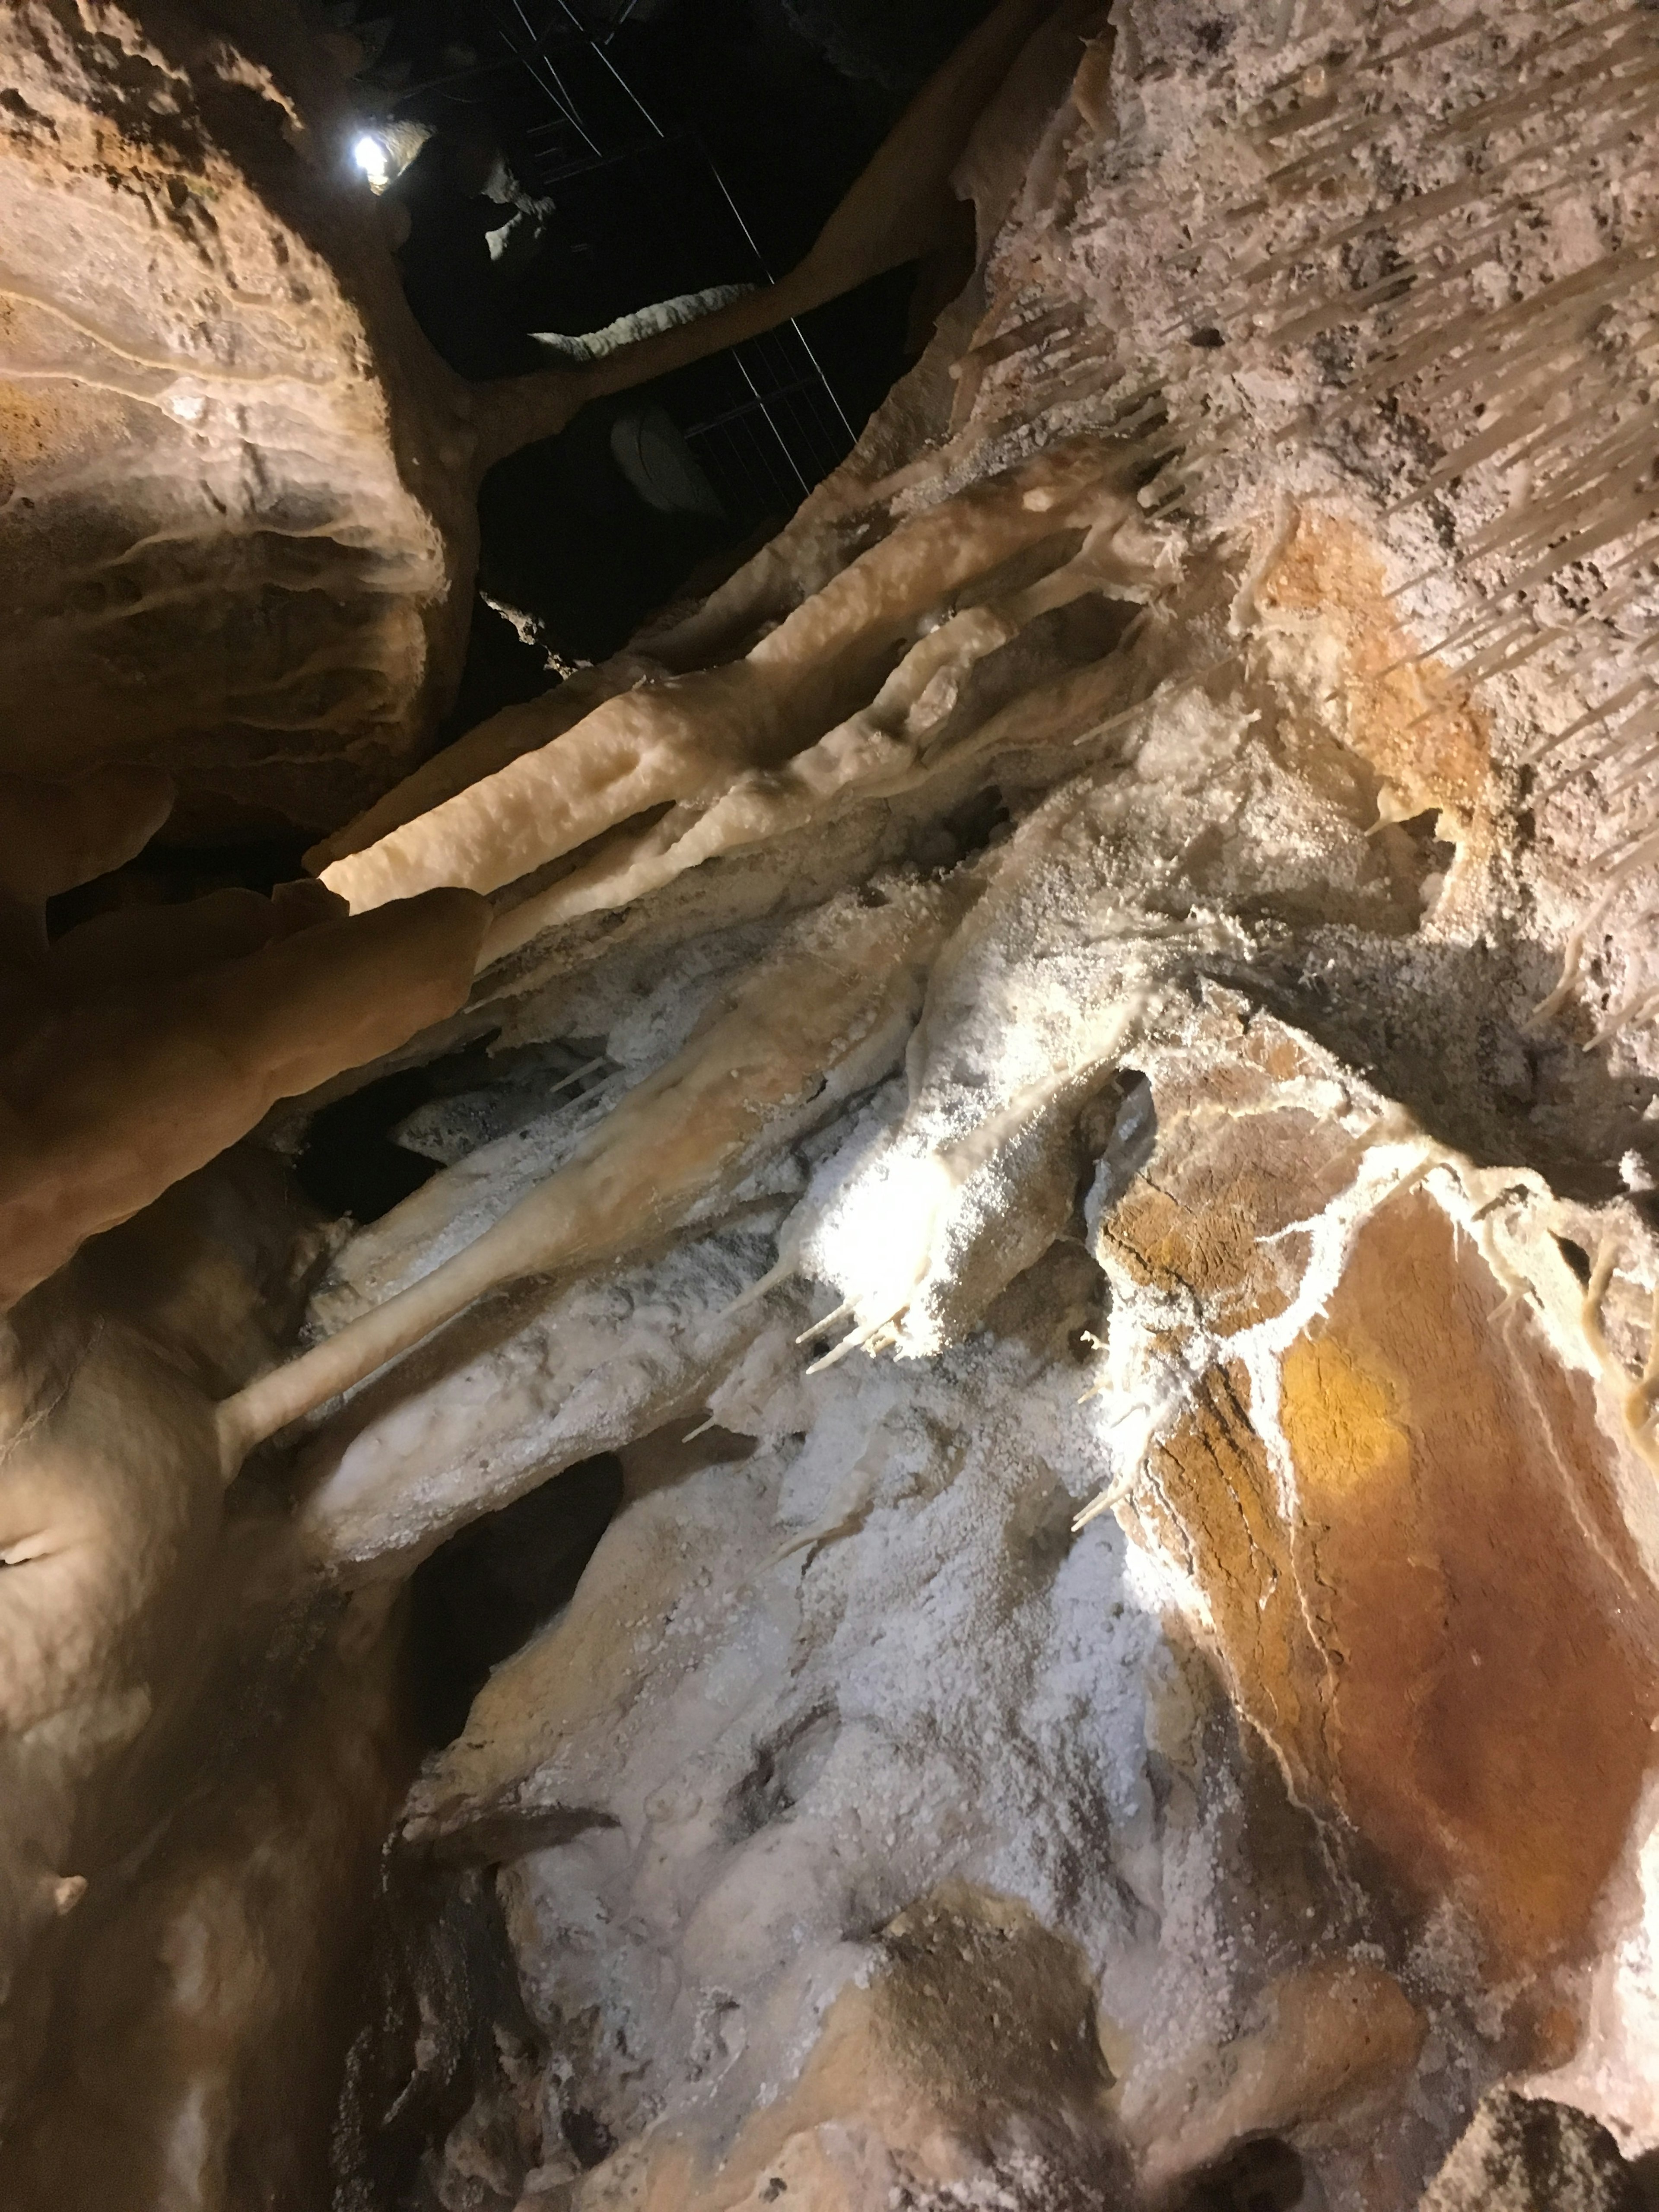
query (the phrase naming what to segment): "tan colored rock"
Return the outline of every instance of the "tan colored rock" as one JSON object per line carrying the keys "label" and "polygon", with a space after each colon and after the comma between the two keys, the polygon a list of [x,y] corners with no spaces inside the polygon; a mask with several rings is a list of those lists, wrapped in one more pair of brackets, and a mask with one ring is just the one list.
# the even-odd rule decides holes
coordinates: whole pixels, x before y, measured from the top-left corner
{"label": "tan colored rock", "polygon": [[375,203],[347,166],[352,119],[344,81],[295,5],[240,6],[212,21],[166,0],[84,12],[24,0],[3,21],[4,76],[11,90],[0,151],[3,320],[0,327],[0,440],[8,493],[0,533],[7,634],[0,682],[9,766],[59,776],[112,758],[147,760],[183,778],[200,819],[327,823],[406,762],[459,669],[474,535],[459,386],[425,347],[404,303]]}
{"label": "tan colored rock", "polygon": [[1379,2096],[1385,2101],[1420,2053],[1426,2025],[1391,1976],[1371,1964],[1343,1958],[1293,1971],[1270,1984],[1261,2000],[1261,2021],[1218,2050],[1203,2069],[1182,2069],[1171,2082],[1131,2071],[1115,2101],[1127,2136],[1145,2148],[1140,2179],[1154,2192],[1178,2177],[1212,2164],[1236,2143],[1307,2127]]}
{"label": "tan colored rock", "polygon": [[1423,2212],[1637,2212],[1644,2192],[1607,2130],[1588,2115],[1568,2106],[1499,2090],[1483,2100],[1465,2134],[1424,2198]]}
{"label": "tan colored rock", "polygon": [[[1093,2193],[1122,2185],[1125,2162],[1109,2112],[1109,2077],[1096,2036],[1089,1977],[1073,1951],[1018,1904],[953,1883],[920,1900],[883,1930],[869,1986],[846,1990],[830,2009],[815,2047],[786,2100],[753,2116],[714,2172],[671,2137],[621,2154],[583,2180],[565,2202],[596,2212],[627,2206],[630,2212],[725,2212],[788,2197],[811,2212],[884,2212],[896,2191],[973,2194],[1009,2161],[1040,2175],[1047,2190]],[[538,2212],[555,2197],[532,2187],[519,2212]]]}
{"label": "tan colored rock", "polygon": [[[102,2205],[114,2212],[241,2205],[252,2190],[294,2206],[325,2199],[332,2112],[352,2032],[381,1838],[409,1764],[397,1691],[398,1638],[383,1601],[369,1595],[318,1637],[320,1647],[298,1670],[278,1661],[264,1683],[264,1724],[246,1727],[240,1742],[213,1743],[214,1705],[197,1712],[198,1746],[229,1770],[218,1787],[165,1807],[135,1865],[96,1868],[89,1894],[60,1932],[52,2005],[26,2057],[35,2093],[0,2145],[0,2190],[12,2204]],[[227,1543],[216,1563],[222,1579],[236,1574],[236,1547]],[[257,1679],[259,1658],[245,1647],[237,1659]]]}
{"label": "tan colored rock", "polygon": [[127,0],[92,15],[24,0],[0,22],[0,67],[13,96],[0,123],[0,729],[14,769],[58,776],[115,759],[140,759],[178,775],[189,796],[185,825],[337,827],[414,765],[458,681],[469,618],[478,479],[491,462],[562,428],[590,396],[633,385],[783,321],[916,253],[949,207],[946,179],[974,119],[1042,11],[1036,0],[1006,0],[925,90],[798,270],[705,320],[619,349],[592,367],[470,388],[433,356],[405,307],[378,207],[348,158],[355,124],[337,57],[295,0],[242,0],[207,21],[178,0]]}
{"label": "tan colored rock", "polygon": [[[542,901],[473,1004],[505,1043],[583,1038],[623,1103],[568,1146],[487,1148],[348,1248],[293,1366],[179,1374],[153,1328],[98,1338],[61,1277],[26,1302],[27,1416],[13,1470],[96,1525],[42,1565],[83,1580],[79,1643],[30,1630],[17,1710],[53,1721],[7,1868],[28,1937],[76,1925],[71,1799],[109,1806],[107,1747],[140,1749],[216,1539],[216,1404],[255,1407],[244,1443],[420,1342],[313,1438],[302,1532],[343,1573],[392,1566],[592,1443],[617,1448],[623,1498],[569,1604],[499,1664],[405,1804],[395,1850],[459,1863],[501,1904],[532,2035],[514,2055],[512,2129],[491,2138],[488,2095],[421,2147],[441,2203],[888,2205],[894,2190],[969,2206],[1212,2194],[1253,2142],[1332,2205],[1410,2212],[1485,2089],[1524,2068],[1561,2068],[1636,2149],[1650,2140],[1659,1497],[1653,1482],[1651,1047],[1643,911],[1649,741],[1652,23],[1586,4],[1199,9],[1123,0],[1045,126],[967,161],[1000,226],[933,354],[838,475],[745,572],[558,705],[492,730],[362,824],[378,847]],[[1113,522],[1134,617],[1046,658],[999,624],[1087,544],[989,586],[982,556],[1038,550],[1011,504],[1083,450],[1112,455]],[[928,690],[1013,651],[1007,694],[925,794]],[[167,2039],[167,2109],[223,2094],[224,2061]],[[431,1329],[511,1277],[557,1266],[570,1279]],[[628,820],[644,792],[702,812],[653,841]],[[788,714],[749,716],[773,640]],[[227,2048],[273,2016],[255,2000],[216,2016]],[[788,759],[713,759],[710,736],[781,746]],[[1053,41],[1011,87],[1024,130]],[[612,1422],[562,1381],[590,1358]],[[974,545],[955,525],[989,513],[1017,526]]]}
{"label": "tan colored rock", "polygon": [[0,1572],[0,1677],[5,1683],[0,1721],[0,2106],[8,2109],[43,2057],[54,1990],[49,1970],[78,1951],[74,1917],[90,1893],[98,1924],[118,1867],[191,1793],[191,1778],[215,1757],[226,1677],[284,1642],[280,1619],[298,1592],[284,1565],[286,1537],[237,1500],[229,1527],[210,1421],[213,1401],[268,1361],[293,1330],[322,1238],[271,1163],[251,1151],[182,1182],[137,1220],[99,1239],[12,1313],[8,1340],[0,1532],[12,1564]]}
{"label": "tan colored rock", "polygon": [[[1083,442],[908,518],[772,629],[738,662],[619,692],[569,727],[559,693],[548,702],[551,739],[323,871],[323,880],[358,911],[435,884],[462,883],[486,893],[514,883],[656,805],[679,803],[676,830],[689,848],[657,872],[641,864],[670,847],[636,839],[498,924],[488,955],[500,957],[544,927],[590,906],[620,904],[708,855],[810,819],[831,804],[838,781],[860,777],[884,790],[951,742],[950,713],[976,662],[1011,643],[1025,623],[1133,570],[1133,558],[1112,562],[1111,545],[1132,519],[1109,451]],[[966,600],[974,611],[926,632],[884,684],[876,673],[933,610]],[[1020,555],[1049,546],[1018,580],[1004,610],[997,584]],[[775,823],[767,805],[792,774],[800,780],[797,806]],[[1091,532],[1097,541],[1095,562],[1069,562]],[[522,734],[532,718],[522,708],[504,716]]]}
{"label": "tan colored rock", "polygon": [[480,901],[453,890],[398,908],[366,932],[310,884],[289,887],[272,900],[230,891],[186,906],[119,913],[84,922],[47,948],[40,911],[46,898],[127,858],[166,815],[171,794],[146,770],[106,769],[71,785],[6,780],[0,798],[0,890],[22,941],[0,986],[0,1304],[10,1305],[64,1265],[88,1237],[121,1223],[248,1133],[273,1103],[391,1049],[453,1012],[463,1000],[485,918]]}

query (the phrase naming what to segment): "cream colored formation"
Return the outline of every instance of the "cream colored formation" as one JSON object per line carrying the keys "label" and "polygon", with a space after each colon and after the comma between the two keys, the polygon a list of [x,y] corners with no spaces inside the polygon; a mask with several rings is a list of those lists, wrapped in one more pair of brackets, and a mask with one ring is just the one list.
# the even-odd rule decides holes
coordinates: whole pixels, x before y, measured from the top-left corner
{"label": "cream colored formation", "polygon": [[[1139,583],[1132,565],[1111,549],[1135,512],[1112,478],[1111,452],[1086,441],[906,520],[770,629],[739,662],[677,678],[646,678],[482,781],[322,870],[323,880],[357,912],[442,883],[495,892],[665,803],[675,810],[663,824],[616,848],[497,920],[483,957],[501,957],[566,917],[626,902],[714,854],[799,826],[848,792],[896,790],[957,733],[945,727],[970,671],[1036,618],[1111,584]],[[995,571],[1034,550],[1049,555],[999,604]],[[518,744],[534,725],[509,709]]]}
{"label": "cream colored formation", "polygon": [[134,0],[88,16],[26,0],[0,18],[0,58],[13,100],[0,119],[0,417],[6,435],[0,562],[12,615],[0,652],[0,719],[12,767],[38,775],[139,757],[181,777],[200,824],[237,834],[276,817],[325,832],[380,794],[426,750],[459,676],[470,618],[479,482],[495,462],[561,429],[584,404],[770,329],[931,248],[951,205],[947,179],[975,117],[1042,11],[1039,0],[1001,0],[925,87],[796,270],[691,322],[617,348],[588,366],[471,385],[449,372],[418,335],[402,296],[379,204],[355,176],[348,150],[359,128],[337,51],[295,0],[238,0],[207,23],[163,0]]}
{"label": "cream colored formation", "polygon": [[[1652,1820],[1659,1669],[1651,1200],[1659,1063],[1644,1024],[1653,261],[1648,164],[1659,18],[1571,0],[1492,17],[1462,0],[1196,9],[1121,0],[1109,24],[1065,13],[1035,30],[968,144],[963,91],[1028,27],[1000,10],[910,138],[976,199],[980,267],[850,459],[744,570],[599,668],[469,735],[316,848],[325,890],[204,908],[175,930],[117,913],[43,946],[42,902],[131,848],[167,803],[155,779],[22,795],[62,838],[0,842],[12,989],[0,1082],[17,1144],[0,1606],[7,1736],[0,1869],[18,2094],[0,2185],[20,2206],[242,2207],[262,2149],[294,2203],[370,2202],[393,2113],[430,2112],[421,2182],[452,2212],[732,2212],[739,2205],[1185,2203],[1200,2186],[1407,2212],[1492,2083],[1548,2089],[1606,2122],[1610,2160],[1659,2144],[1659,1844]],[[443,1542],[610,1451],[623,1499],[572,1599],[500,1664],[410,1788],[391,1717],[400,1586]],[[602,1079],[487,1136],[380,1220],[352,1231],[302,1216],[267,1150],[299,1141],[317,1084],[481,1042],[497,1061],[557,1041]],[[331,1974],[322,1931],[365,1923],[386,1820],[390,1865],[500,1961],[523,2002],[469,2020],[464,2075],[437,1936]],[[873,222],[879,167],[815,262],[846,273],[921,234]],[[258,2082],[300,2047],[320,2056],[301,2130]],[[1492,2106],[1441,2193],[1499,2155]]]}
{"label": "cream colored formation", "polygon": [[389,1049],[459,1006],[485,917],[477,900],[454,890],[399,907],[371,931],[351,924],[325,890],[301,883],[271,899],[232,891],[179,908],[94,918],[46,944],[45,902],[129,860],[166,821],[173,799],[168,780],[146,770],[103,769],[67,784],[8,778],[0,783],[0,898],[10,969],[0,1007],[0,1300],[9,1305],[67,1263],[87,1237],[125,1221],[245,1133],[273,1103]]}
{"label": "cream colored formation", "polygon": [[234,1473],[248,1449],[361,1381],[501,1284],[606,1265],[676,1230],[715,1185],[739,1183],[758,1148],[777,1148],[889,1070],[914,1018],[917,980],[940,935],[942,899],[911,893],[868,913],[837,915],[834,936],[824,923],[765,963],[732,1006],[655,1075],[630,1091],[572,1160],[464,1250],[291,1364],[254,1382],[221,1406],[216,1417],[227,1473]]}

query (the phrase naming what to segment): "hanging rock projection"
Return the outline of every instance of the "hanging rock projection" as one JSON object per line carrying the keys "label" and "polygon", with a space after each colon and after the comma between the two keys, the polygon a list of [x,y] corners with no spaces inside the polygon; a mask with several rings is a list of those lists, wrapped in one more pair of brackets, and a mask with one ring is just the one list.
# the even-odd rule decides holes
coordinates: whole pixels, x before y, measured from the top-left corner
{"label": "hanging rock projection", "polygon": [[[7,1724],[8,2203],[431,2205],[535,2212],[884,2207],[1626,2204],[1657,2145],[1659,1636],[1652,946],[1653,124],[1659,19],[1640,7],[1267,0],[1228,11],[1129,0],[1036,27],[954,167],[981,226],[976,273],[846,464],[718,591],[322,825],[316,887],[148,938],[115,915],[42,946],[33,909],[111,856],[95,783],[62,849],[8,859],[20,1223],[7,1403]],[[214,1084],[108,1085],[40,1222],[68,1024],[100,1039],[112,1001],[134,1037],[225,1043],[224,1155]],[[393,1137],[435,1172],[372,1220],[322,1218],[286,1176],[344,1097],[399,1098]],[[167,794],[123,786],[137,835]]]}

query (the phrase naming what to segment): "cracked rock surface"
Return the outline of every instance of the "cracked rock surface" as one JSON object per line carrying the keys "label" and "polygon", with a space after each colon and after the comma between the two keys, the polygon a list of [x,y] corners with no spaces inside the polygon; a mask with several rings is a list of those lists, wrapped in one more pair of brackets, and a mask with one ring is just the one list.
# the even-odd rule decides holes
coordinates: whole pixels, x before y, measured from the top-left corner
{"label": "cracked rock surface", "polygon": [[[544,700],[508,710],[326,837],[313,858],[360,928],[411,893],[490,905],[468,1001],[380,1061],[275,1109],[246,1146],[83,1253],[17,1304],[6,1497],[50,1493],[0,1571],[0,1623],[37,1698],[7,1740],[32,1808],[0,1842],[19,2039],[0,2179],[19,2206],[336,2204],[341,2212],[890,2212],[891,2207],[1476,2212],[1638,2206],[1659,2137],[1659,1571],[1651,740],[1653,118],[1659,16],[1576,0],[1491,13],[1461,0],[1126,0],[1036,29],[956,171],[980,222],[976,273],[847,462],[744,568]],[[326,1224],[296,1207],[281,1167],[341,1093],[470,1052],[483,1067],[399,1124],[441,1170],[373,1223]],[[24,1578],[127,1545],[135,1566],[81,1662],[32,1630]]]}

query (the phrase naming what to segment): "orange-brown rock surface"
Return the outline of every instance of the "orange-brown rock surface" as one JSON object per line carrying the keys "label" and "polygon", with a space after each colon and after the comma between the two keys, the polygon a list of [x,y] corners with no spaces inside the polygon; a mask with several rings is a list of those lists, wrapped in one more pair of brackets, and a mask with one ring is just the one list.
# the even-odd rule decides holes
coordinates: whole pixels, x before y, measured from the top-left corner
{"label": "orange-brown rock surface", "polygon": [[401,295],[383,213],[350,162],[356,121],[338,50],[298,0],[240,0],[205,11],[175,0],[129,0],[95,8],[22,0],[0,21],[0,60],[9,94],[0,128],[0,732],[12,771],[59,776],[112,760],[148,762],[182,779],[187,830],[336,829],[419,760],[458,682],[470,617],[477,483],[489,465],[562,427],[588,397],[629,386],[799,313],[926,249],[949,203],[946,176],[975,117],[1039,10],[1034,0],[1007,0],[931,82],[797,270],[707,319],[623,349],[593,368],[470,385],[447,370],[420,334]]}
{"label": "orange-brown rock surface", "polygon": [[[464,520],[421,485],[398,410],[483,428],[454,384],[403,368],[365,206],[315,248],[280,315],[237,277],[209,380],[180,310],[162,383],[144,337],[19,283],[9,308],[58,396],[38,574],[61,579],[81,483],[156,485],[108,654],[42,603],[13,635],[61,687],[13,766],[155,761],[310,822],[349,919],[301,894],[106,916],[44,945],[43,902],[134,849],[167,799],[149,769],[12,793],[2,843],[12,1313],[0,1462],[0,1879],[7,2203],[496,2212],[1318,2208],[1397,2212],[1620,2203],[1659,2142],[1659,1570],[1651,741],[1654,15],[1635,6],[1122,0],[1036,27],[973,138],[915,126],[978,210],[979,266],[850,459],[744,568],[566,688],[486,725],[363,813],[426,712]],[[301,229],[319,106],[223,32],[30,3],[13,175],[118,238],[139,157],[223,190],[221,228],[172,193],[149,294],[167,310]],[[384,599],[321,598],[245,659],[171,611],[212,590],[180,516],[232,448],[251,485],[301,402],[374,485],[360,542],[324,501],[300,538]],[[355,1083],[438,1172],[374,1221],[321,1219],[287,1177]],[[186,711],[116,733],[101,705],[121,669],[179,664]],[[268,787],[241,701],[283,697],[303,741]],[[221,608],[278,576],[268,548],[225,568]],[[377,566],[426,530],[429,568]],[[518,427],[568,392],[505,397]],[[302,307],[324,337],[290,362]]]}
{"label": "orange-brown rock surface", "polygon": [[0,162],[5,498],[0,538],[6,614],[3,731],[11,769],[58,776],[112,760],[143,759],[180,775],[220,817],[322,823],[397,772],[459,668],[473,535],[459,386],[424,346],[403,301],[374,201],[349,179],[350,111],[340,71],[296,7],[62,7],[32,1],[6,11],[4,157]]}

